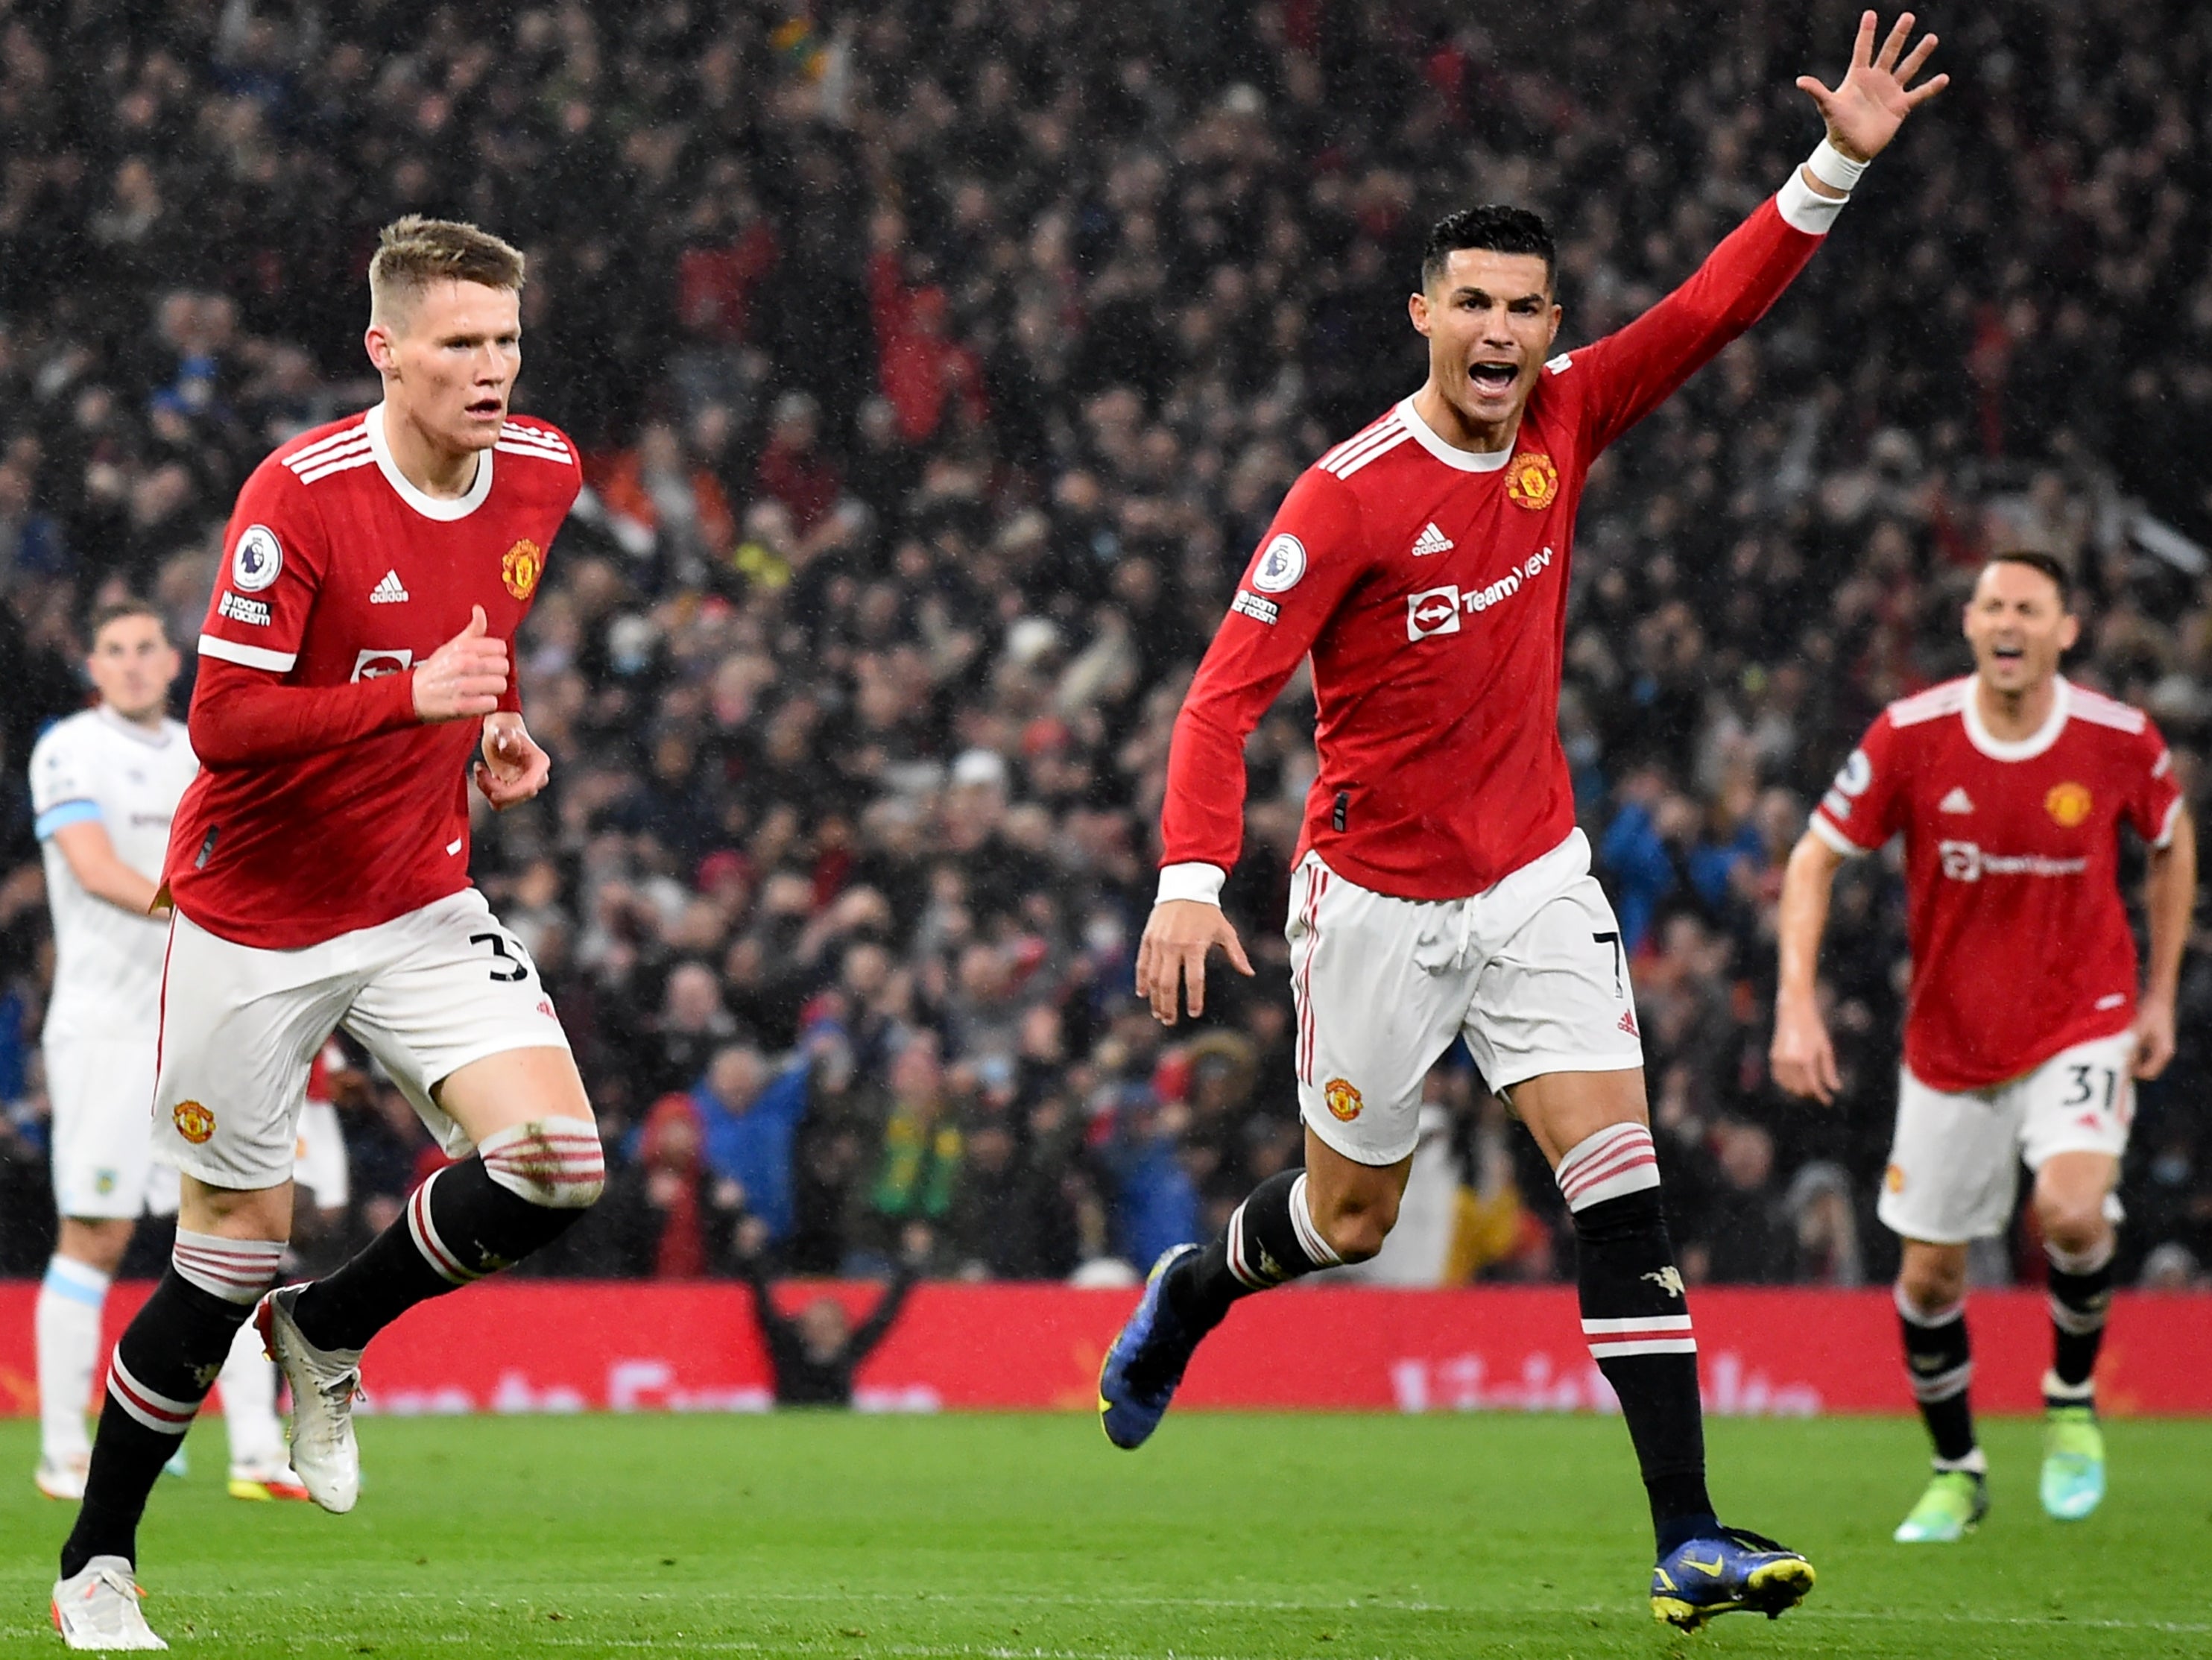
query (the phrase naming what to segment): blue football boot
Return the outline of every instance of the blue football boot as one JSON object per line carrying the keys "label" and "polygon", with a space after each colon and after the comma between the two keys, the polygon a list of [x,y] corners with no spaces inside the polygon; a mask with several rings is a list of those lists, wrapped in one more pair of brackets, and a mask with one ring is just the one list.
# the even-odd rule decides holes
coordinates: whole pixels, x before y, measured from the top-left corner
{"label": "blue football boot", "polygon": [[1716,1535],[1690,1540],[1667,1554],[1654,1569],[1650,1601],[1656,1620],[1692,1632],[1717,1614],[1740,1609],[1762,1612],[1772,1620],[1802,1600],[1812,1590],[1816,1574],[1804,1557],[1759,1534],[1725,1526]]}
{"label": "blue football boot", "polygon": [[1190,1330],[1164,1299],[1164,1286],[1168,1273],[1181,1261],[1199,1252],[1198,1245],[1185,1243],[1163,1253],[1149,1274],[1142,1298],[1110,1347],[1103,1363],[1098,1384],[1100,1414],[1105,1434],[1115,1446],[1131,1450],[1141,1445],[1158,1427],[1203,1333]]}

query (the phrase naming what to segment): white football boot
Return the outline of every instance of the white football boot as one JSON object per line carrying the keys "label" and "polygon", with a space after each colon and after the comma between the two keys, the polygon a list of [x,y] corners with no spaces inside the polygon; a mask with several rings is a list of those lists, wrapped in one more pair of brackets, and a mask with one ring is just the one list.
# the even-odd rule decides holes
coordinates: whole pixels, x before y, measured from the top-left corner
{"label": "white football boot", "polygon": [[292,1316],[292,1308],[305,1286],[292,1286],[271,1291],[261,1301],[253,1316],[269,1353],[289,1383],[294,1401],[290,1443],[291,1467],[313,1501],[331,1513],[344,1513],[355,1506],[360,1487],[359,1454],[350,1407],[360,1389],[361,1351],[321,1350],[305,1339]]}
{"label": "white football boot", "polygon": [[132,1579],[132,1563],[119,1555],[102,1555],[93,1557],[76,1576],[55,1583],[52,1602],[53,1622],[70,1649],[83,1651],[166,1651],[169,1645],[149,1628],[139,1608],[140,1590]]}
{"label": "white football boot", "polygon": [[80,1503],[83,1498],[88,1470],[89,1454],[72,1458],[53,1460],[42,1457],[34,1472],[34,1482],[39,1491],[49,1499]]}

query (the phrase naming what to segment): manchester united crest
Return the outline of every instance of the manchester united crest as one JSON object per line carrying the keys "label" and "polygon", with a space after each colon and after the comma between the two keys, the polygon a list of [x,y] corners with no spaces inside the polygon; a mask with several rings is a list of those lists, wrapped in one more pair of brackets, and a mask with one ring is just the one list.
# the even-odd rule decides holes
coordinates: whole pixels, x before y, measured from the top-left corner
{"label": "manchester united crest", "polygon": [[533,541],[525,538],[515,543],[506,553],[502,560],[501,578],[507,591],[518,600],[526,600],[532,595],[544,569],[544,556],[543,549]]}
{"label": "manchester united crest", "polygon": [[2083,823],[2091,812],[2094,799],[2089,790],[2081,783],[2068,781],[2054,786],[2047,794],[2045,804],[2047,813],[2053,821],[2063,828],[2071,829]]}
{"label": "manchester united crest", "polygon": [[1349,1122],[1356,1119],[1364,1109],[1364,1101],[1360,1091],[1346,1079],[1335,1078],[1328,1081],[1324,1087],[1324,1098],[1330,1113],[1340,1122]]}
{"label": "manchester united crest", "polygon": [[1509,497],[1518,506],[1531,510],[1541,510],[1549,507],[1556,498],[1559,487],[1558,470],[1549,455],[1542,453],[1517,453],[1508,465],[1506,483]]}
{"label": "manchester united crest", "polygon": [[216,1127],[215,1117],[211,1110],[198,1101],[187,1099],[178,1103],[173,1110],[173,1122],[179,1134],[188,1142],[196,1146],[204,1144],[210,1139]]}

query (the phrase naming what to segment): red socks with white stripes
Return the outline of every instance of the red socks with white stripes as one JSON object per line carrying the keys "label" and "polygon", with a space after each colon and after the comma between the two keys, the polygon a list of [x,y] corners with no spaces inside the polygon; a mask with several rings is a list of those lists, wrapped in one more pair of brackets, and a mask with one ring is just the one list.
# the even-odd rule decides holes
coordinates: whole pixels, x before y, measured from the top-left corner
{"label": "red socks with white stripes", "polygon": [[1565,1152],[1554,1174],[1569,1205],[1579,1248],[1578,1276],[1583,1329],[1591,1353],[1621,1404],[1650,1502],[1660,1556],[1717,1526],[1705,1485],[1702,1417],[1694,1339],[1681,1276],[1675,1264],[1661,1200],[1659,1175],[1650,1132],[1640,1123],[1619,1123],[1599,1131]]}
{"label": "red socks with white stripes", "polygon": [[228,1239],[179,1229],[169,1270],[119,1339],[113,1353],[82,1505],[61,1556],[61,1578],[74,1576],[93,1556],[112,1554],[136,1561],[136,1528],[161,1468],[176,1450],[223,1365],[238,1329],[276,1277],[284,1246],[276,1242]]}
{"label": "red socks with white stripes", "polygon": [[323,1349],[354,1352],[405,1310],[511,1265],[549,1244],[574,1225],[598,1196],[604,1184],[604,1157],[594,1125],[580,1119],[549,1117],[489,1136],[471,1157],[438,1171],[415,1190],[402,1217],[339,1270],[300,1292],[292,1316],[308,1341]]}
{"label": "red socks with white stripes", "polygon": [[1261,1183],[1234,1212],[1223,1231],[1195,1256],[1180,1262],[1162,1292],[1180,1317],[1202,1333],[1218,1325],[1235,1300],[1342,1262],[1313,1224],[1307,1201],[1305,1172],[1285,1170]]}

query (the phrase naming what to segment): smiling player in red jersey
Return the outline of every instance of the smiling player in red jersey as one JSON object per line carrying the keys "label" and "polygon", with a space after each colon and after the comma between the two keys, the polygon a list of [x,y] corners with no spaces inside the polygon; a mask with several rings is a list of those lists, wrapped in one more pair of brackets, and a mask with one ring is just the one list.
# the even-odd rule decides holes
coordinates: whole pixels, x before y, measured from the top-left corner
{"label": "smiling player in red jersey", "polygon": [[[2196,890],[2195,835],[2163,740],[2142,712],[2068,682],[2057,668],[2079,633],[2064,569],[2047,554],[2001,554],[1982,570],[1964,618],[1976,672],[1890,705],[1846,762],[1789,861],[1779,915],[1780,976],[1771,1062],[1778,1084],[1826,1103],[1839,1086],[1834,1053],[1819,1008],[1815,965],[1836,870],[1903,834],[1912,967],[1895,1131],[1878,1213],[1904,1242],[1896,1293],[1911,1382],[1935,1446],[1935,1473],[1895,1536],[1899,1542],[1952,1542],[1987,1511],[1986,1468],[1967,1401],[1972,1364],[1964,1311],[1968,1243],[2009,1226],[2022,1160],[2034,1171],[2033,1206],[2045,1240],[2053,1342],[2040,1498],[2054,1520],[2081,1520],[2102,1501],[2106,1468],[2092,1383],[2112,1280],[2115,1234],[2107,1209],[2132,1119],[2133,1079],[2155,1078],[2173,1055],[2179,972]],[[2123,824],[2148,847],[2149,962],[2139,1000],[2136,948],[2116,879]]]}
{"label": "smiling player in red jersey", "polygon": [[1213,946],[1252,972],[1218,897],[1241,848],[1246,739],[1302,659],[1312,658],[1320,761],[1292,880],[1291,940],[1306,1164],[1255,1189],[1212,1243],[1165,1254],[1101,1372],[1101,1410],[1109,1439],[1133,1448],[1158,1426],[1194,1349],[1238,1298],[1379,1250],[1405,1190],[1425,1074],[1458,1037],[1552,1162],[1578,1233],[1583,1324],[1594,1357],[1620,1400],[1650,1499],[1659,1557],[1650,1587],[1655,1614],[1688,1628],[1732,1608],[1779,1614],[1809,1591],[1814,1574],[1801,1555],[1717,1522],[1707,1495],[1694,1338],[1660,1201],[1637,1028],[1615,920],[1590,872],[1556,722],[1575,513],[1593,459],[1766,311],[1814,253],[1861,173],[1944,77],[1912,87],[1936,41],[1911,48],[1909,13],[1880,46],[1869,12],[1840,86],[1800,79],[1828,127],[1814,155],[1674,293],[1614,335],[1558,355],[1552,238],[1540,218],[1518,209],[1484,207],[1443,220],[1431,234],[1410,318],[1429,344],[1429,378],[1419,391],[1301,475],[1280,508],[1188,694],[1170,747],[1158,897],[1139,948],[1137,986],[1164,1023],[1203,1009],[1205,958]]}
{"label": "smiling player in red jersey", "polygon": [[[507,654],[581,479],[574,447],[556,429],[507,413],[520,361],[520,253],[473,226],[409,217],[387,227],[371,265],[368,351],[385,385],[381,404],[295,438],[264,461],[240,491],[204,630],[189,731],[204,768],[179,806],[164,875],[174,907],[163,980],[154,1131],[157,1154],[182,1173],[179,1225],[171,1269],[117,1344],[82,1511],[63,1552],[54,1620],[72,1647],[161,1647],[137,1607],[136,1529],[155,1474],[180,1442],[238,1329],[252,1310],[294,1390],[293,1462],[312,1498],[334,1512],[351,1508],[360,1481],[350,1414],[362,1346],[404,1309],[520,1259],[565,1231],[601,1190],[604,1167],[596,1126],[560,1023],[526,952],[468,883],[468,777],[497,809],[534,797],[550,766],[524,727]],[[313,1058],[341,1025],[376,1056],[455,1162],[416,1189],[402,1220],[328,1280],[270,1293],[290,1225],[295,1128]]]}

